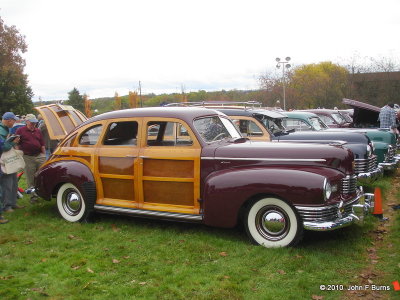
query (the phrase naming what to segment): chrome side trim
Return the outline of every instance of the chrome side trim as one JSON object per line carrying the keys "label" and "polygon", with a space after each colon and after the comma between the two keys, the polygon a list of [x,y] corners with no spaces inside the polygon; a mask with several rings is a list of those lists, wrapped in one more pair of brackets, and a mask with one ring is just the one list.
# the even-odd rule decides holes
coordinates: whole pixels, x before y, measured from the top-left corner
{"label": "chrome side trim", "polygon": [[261,161],[275,161],[302,162],[326,162],[326,160],[324,159],[302,159],[282,158],[244,158],[224,157],[201,157],[202,160],[228,160],[247,161],[252,161],[256,160]]}
{"label": "chrome side trim", "polygon": [[116,207],[115,206],[95,205],[94,208],[95,210],[105,212],[111,213],[128,215],[135,216],[154,217],[171,219],[175,219],[188,221],[195,222],[201,222],[203,219],[203,215],[187,214],[176,213],[170,212],[156,211],[136,209]]}

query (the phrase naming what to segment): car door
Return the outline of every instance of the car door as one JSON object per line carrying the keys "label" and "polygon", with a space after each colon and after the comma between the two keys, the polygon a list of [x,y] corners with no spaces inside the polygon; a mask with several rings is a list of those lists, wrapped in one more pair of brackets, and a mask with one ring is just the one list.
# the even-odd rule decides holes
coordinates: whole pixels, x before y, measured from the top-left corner
{"label": "car door", "polygon": [[99,183],[97,188],[98,198],[97,204],[131,208],[137,208],[139,201],[139,192],[137,186],[139,145],[138,147],[139,129],[141,120],[133,118],[132,119],[110,120],[106,123],[106,129],[97,151],[97,161],[95,166],[96,170],[96,182]]}
{"label": "car door", "polygon": [[139,204],[142,209],[189,214],[199,214],[200,208],[199,202],[200,194],[200,159],[201,147],[190,127],[181,120],[172,118],[144,118],[141,133],[143,135],[139,158],[138,171],[140,175],[138,182],[141,203]]}

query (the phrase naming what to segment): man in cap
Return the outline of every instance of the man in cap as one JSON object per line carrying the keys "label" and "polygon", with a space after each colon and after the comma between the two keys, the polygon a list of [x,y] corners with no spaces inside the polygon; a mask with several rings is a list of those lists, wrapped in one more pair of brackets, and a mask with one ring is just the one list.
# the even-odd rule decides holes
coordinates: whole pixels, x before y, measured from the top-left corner
{"label": "man in cap", "polygon": [[[21,139],[19,145],[19,149],[23,151],[24,155],[24,160],[26,165],[25,170],[25,174],[27,179],[27,183],[28,187],[32,187],[34,184],[34,175],[39,168],[45,161],[45,145],[43,137],[40,130],[35,126],[38,122],[37,118],[32,114],[27,114],[25,120],[27,125],[17,129],[16,134],[20,136]],[[31,197],[31,203],[37,203],[37,195],[33,194]]]}
{"label": "man in cap", "polygon": [[[11,212],[15,209],[24,207],[17,204],[17,173],[9,174],[3,174],[3,172],[0,176],[1,180],[1,186],[0,205],[1,207],[0,216],[2,211],[7,212]],[[2,117],[2,121],[0,124],[0,136],[2,143],[0,153],[8,151],[19,143],[19,137],[18,137],[11,141],[7,141],[7,137],[9,136],[9,131],[13,126],[17,119],[18,119],[13,112],[6,112]],[[4,218],[0,217],[0,222],[0,223],[4,223]]]}

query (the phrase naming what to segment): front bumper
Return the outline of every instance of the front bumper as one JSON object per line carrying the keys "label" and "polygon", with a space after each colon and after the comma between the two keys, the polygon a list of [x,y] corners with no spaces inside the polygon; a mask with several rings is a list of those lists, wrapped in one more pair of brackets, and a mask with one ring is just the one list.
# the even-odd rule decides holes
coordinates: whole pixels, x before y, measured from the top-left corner
{"label": "front bumper", "polygon": [[362,223],[365,216],[371,212],[372,212],[374,205],[374,194],[364,193],[361,187],[356,197],[347,203],[343,203],[321,207],[312,207],[296,206],[303,220],[304,229],[316,231],[329,231],[345,227],[357,222],[358,223]]}
{"label": "front bumper", "polygon": [[400,158],[398,156],[394,156],[396,157],[390,162],[385,162],[379,163],[379,167],[380,166],[385,170],[394,170],[398,168],[400,164]]}
{"label": "front bumper", "polygon": [[384,168],[382,166],[378,166],[376,169],[370,172],[361,173],[357,174],[357,181],[362,184],[372,183],[373,182],[383,177],[384,172]]}

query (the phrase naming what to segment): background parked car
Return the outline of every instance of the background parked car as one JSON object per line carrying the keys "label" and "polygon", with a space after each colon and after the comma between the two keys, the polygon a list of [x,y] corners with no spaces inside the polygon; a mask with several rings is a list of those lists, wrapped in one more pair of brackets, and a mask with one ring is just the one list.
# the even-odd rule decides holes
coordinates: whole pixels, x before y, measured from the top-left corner
{"label": "background parked car", "polygon": [[304,132],[296,132],[293,130],[287,130],[283,125],[284,120],[287,118],[283,113],[269,110],[254,108],[231,108],[225,107],[217,109],[229,116],[235,123],[239,121],[239,129],[243,135],[253,140],[264,140],[282,142],[315,143],[330,144],[337,143],[353,151],[355,157],[356,173],[360,182],[371,182],[382,176],[383,172],[382,168],[378,166],[377,157],[374,153],[372,143],[366,135],[361,133],[323,132],[314,131]]}
{"label": "background parked car", "polygon": [[304,131],[317,131],[336,132],[339,130],[345,132],[349,131],[362,133],[368,136],[373,142],[374,152],[377,156],[378,164],[385,170],[393,170],[397,168],[398,164],[398,160],[396,157],[396,142],[395,135],[385,130],[366,129],[354,128],[350,129],[340,128],[330,128],[314,113],[302,111],[295,111],[291,112],[284,112],[288,119],[283,119],[283,123],[286,128]]}

